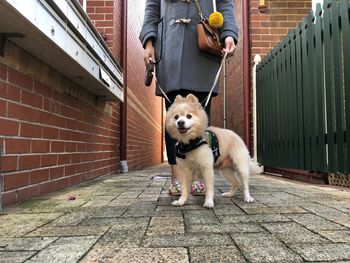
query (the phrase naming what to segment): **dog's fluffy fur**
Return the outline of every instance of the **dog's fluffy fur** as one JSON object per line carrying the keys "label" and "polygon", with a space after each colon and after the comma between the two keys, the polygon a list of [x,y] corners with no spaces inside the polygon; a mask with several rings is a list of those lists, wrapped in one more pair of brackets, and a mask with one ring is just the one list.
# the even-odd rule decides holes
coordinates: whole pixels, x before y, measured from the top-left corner
{"label": "dog's fluffy fur", "polygon": [[[249,190],[248,179],[250,174],[259,174],[261,170],[257,163],[252,161],[247,148],[242,139],[235,133],[231,130],[208,126],[208,118],[204,110],[198,100],[194,95],[190,94],[185,97],[177,96],[174,103],[168,110],[165,123],[168,133],[179,142],[186,144],[191,140],[204,135],[206,129],[212,131],[216,136],[218,140],[220,149],[220,156],[216,162],[215,167],[220,168],[225,178],[232,184],[231,191],[221,194],[226,197],[232,197],[238,188],[240,183],[242,183],[244,192],[244,202],[253,202],[254,200],[250,195]],[[207,143],[185,154],[187,155],[185,159],[177,158],[177,164],[181,170],[182,175],[181,182],[181,197],[171,204],[175,206],[182,206],[187,202],[189,194],[189,187],[194,173],[200,174],[203,178],[206,186],[204,207],[210,208],[214,207],[214,157]]]}

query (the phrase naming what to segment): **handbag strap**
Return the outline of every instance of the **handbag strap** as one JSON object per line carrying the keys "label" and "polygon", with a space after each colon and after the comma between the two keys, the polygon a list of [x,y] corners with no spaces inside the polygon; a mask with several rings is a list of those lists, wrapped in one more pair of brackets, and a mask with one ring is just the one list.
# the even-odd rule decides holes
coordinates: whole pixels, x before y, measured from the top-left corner
{"label": "handbag strap", "polygon": [[198,0],[194,0],[196,7],[198,11],[198,13],[201,19],[201,21],[203,21],[207,20],[204,16],[202,11]]}

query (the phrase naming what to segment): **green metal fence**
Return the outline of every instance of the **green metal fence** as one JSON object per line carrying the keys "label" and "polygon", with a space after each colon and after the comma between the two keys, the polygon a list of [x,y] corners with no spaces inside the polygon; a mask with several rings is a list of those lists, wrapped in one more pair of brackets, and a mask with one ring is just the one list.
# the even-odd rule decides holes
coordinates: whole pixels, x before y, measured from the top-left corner
{"label": "green metal fence", "polygon": [[318,4],[315,14],[311,11],[309,16],[278,45],[269,54],[257,67],[257,137],[258,161],[266,166],[292,168],[325,172],[331,172],[350,173],[350,19],[349,0],[325,0],[323,7]]}

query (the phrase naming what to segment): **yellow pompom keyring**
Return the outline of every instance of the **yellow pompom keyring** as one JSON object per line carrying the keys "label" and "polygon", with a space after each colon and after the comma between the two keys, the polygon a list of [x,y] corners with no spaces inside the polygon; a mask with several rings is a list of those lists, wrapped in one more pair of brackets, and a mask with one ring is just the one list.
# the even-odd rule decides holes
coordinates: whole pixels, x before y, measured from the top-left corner
{"label": "yellow pompom keyring", "polygon": [[210,14],[209,19],[209,25],[214,28],[217,29],[221,28],[223,26],[224,20],[223,15],[219,12],[217,11],[216,6],[216,0],[213,0],[213,8],[214,12]]}

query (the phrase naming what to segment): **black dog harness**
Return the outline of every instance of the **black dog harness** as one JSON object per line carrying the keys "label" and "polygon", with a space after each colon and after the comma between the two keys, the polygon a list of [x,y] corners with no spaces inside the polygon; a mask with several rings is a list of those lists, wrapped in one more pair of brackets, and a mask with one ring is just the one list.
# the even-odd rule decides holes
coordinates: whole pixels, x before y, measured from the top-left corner
{"label": "black dog harness", "polygon": [[212,132],[208,130],[206,130],[206,140],[202,137],[198,137],[194,139],[190,140],[188,144],[177,142],[175,146],[175,151],[176,157],[183,159],[187,158],[186,157],[186,153],[187,153],[199,147],[204,144],[208,144],[211,149],[214,159],[214,163],[216,162],[220,155],[219,146],[218,141],[216,135]]}

